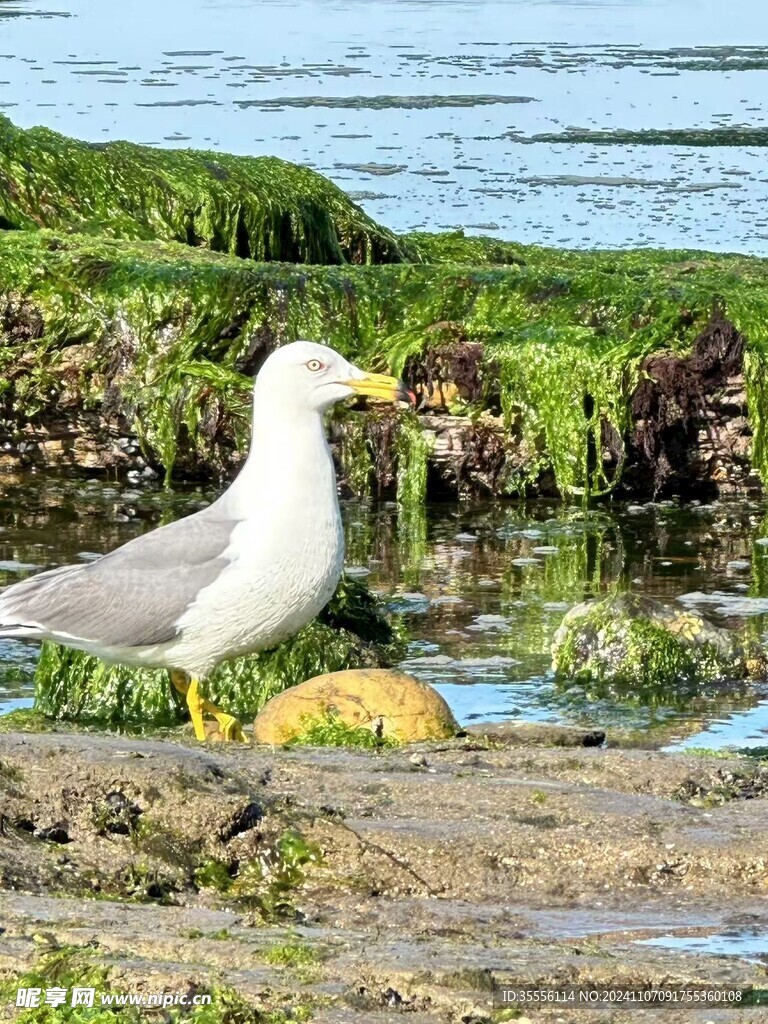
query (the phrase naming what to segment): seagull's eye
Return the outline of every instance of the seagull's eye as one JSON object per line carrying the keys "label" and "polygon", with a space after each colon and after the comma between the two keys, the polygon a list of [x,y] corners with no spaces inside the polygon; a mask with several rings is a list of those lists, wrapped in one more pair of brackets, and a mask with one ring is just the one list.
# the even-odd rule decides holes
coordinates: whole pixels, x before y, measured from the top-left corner
{"label": "seagull's eye", "polygon": [[324,368],[323,364],[320,360],[316,359],[310,359],[305,365],[309,370],[313,372],[317,372]]}

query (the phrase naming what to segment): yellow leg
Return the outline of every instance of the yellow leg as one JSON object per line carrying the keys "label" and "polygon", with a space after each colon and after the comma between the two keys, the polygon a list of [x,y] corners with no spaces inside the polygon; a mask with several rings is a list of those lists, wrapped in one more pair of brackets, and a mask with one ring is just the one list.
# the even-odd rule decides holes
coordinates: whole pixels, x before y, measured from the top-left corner
{"label": "yellow leg", "polygon": [[192,678],[188,686],[186,696],[186,700],[197,740],[204,741],[206,738],[203,716],[204,706],[204,700],[199,692],[199,683],[197,679]]}
{"label": "yellow leg", "polygon": [[185,672],[172,670],[170,674],[172,683],[175,689],[185,697],[197,739],[202,741],[206,740],[203,718],[204,713],[216,719],[221,734],[225,740],[232,741],[248,742],[242,731],[242,727],[239,721],[202,696],[199,681],[194,678],[190,679]]}

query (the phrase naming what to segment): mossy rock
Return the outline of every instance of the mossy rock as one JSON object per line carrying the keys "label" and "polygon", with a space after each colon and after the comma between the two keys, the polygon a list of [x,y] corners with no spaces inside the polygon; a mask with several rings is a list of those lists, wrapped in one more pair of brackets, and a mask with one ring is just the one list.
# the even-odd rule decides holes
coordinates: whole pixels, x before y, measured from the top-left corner
{"label": "mossy rock", "polygon": [[80,142],[44,128],[20,129],[0,115],[0,227],[20,229],[51,228],[117,238],[173,240],[251,259],[325,264],[395,262],[403,258],[395,235],[374,222],[333,183],[310,169],[271,157],[250,157],[191,150],[168,150],[122,142],[99,144]]}
{"label": "mossy rock", "polygon": [[[66,418],[76,434],[96,420],[105,432],[135,428],[150,461],[197,478],[229,471],[248,441],[252,372],[276,345],[303,337],[322,339],[361,366],[401,373],[405,367],[439,368],[448,346],[472,352],[478,384],[460,396],[469,438],[450,466],[460,466],[462,481],[486,478],[493,493],[521,493],[553,479],[560,494],[594,496],[615,489],[632,452],[633,397],[643,377],[643,362],[651,353],[686,354],[725,317],[738,333],[749,407],[752,465],[768,480],[768,261],[752,257],[644,250],[604,253],[513,246],[525,263],[471,266],[446,263],[369,266],[314,266],[254,262],[173,242],[132,241],[41,229],[0,232],[0,388],[4,417],[15,437],[28,442],[29,426],[45,418]],[[391,444],[400,427],[376,434],[347,433],[343,455],[348,480],[387,487],[392,477]],[[484,241],[429,235],[429,259],[484,260]]]}
{"label": "mossy rock", "polygon": [[696,688],[706,683],[747,678],[765,671],[765,659],[761,650],[741,641],[738,635],[714,625],[695,613],[648,598],[634,595],[618,595],[577,605],[566,614],[554,637],[552,666],[559,680],[591,685],[599,695],[606,690],[626,690],[662,696],[673,688]]}
{"label": "mossy rock", "polygon": [[458,730],[458,726],[445,700],[429,685],[399,671],[382,669],[361,669],[322,674],[272,698],[261,710],[254,723],[254,738],[257,743],[279,744],[295,741],[305,735],[311,736],[317,723],[328,722],[330,717],[350,730],[363,730],[382,740],[398,743],[452,737]]}
{"label": "mossy rock", "polygon": [[[402,654],[402,640],[383,612],[380,604],[360,580],[343,579],[331,601],[315,621],[275,649],[222,663],[203,685],[205,695],[242,719],[250,719],[271,697],[313,675],[356,667],[389,665]],[[179,725],[188,718],[186,707],[172,688],[166,671],[110,665],[82,652],[46,642],[43,646],[35,677],[35,711],[50,718],[106,727],[161,727]]]}

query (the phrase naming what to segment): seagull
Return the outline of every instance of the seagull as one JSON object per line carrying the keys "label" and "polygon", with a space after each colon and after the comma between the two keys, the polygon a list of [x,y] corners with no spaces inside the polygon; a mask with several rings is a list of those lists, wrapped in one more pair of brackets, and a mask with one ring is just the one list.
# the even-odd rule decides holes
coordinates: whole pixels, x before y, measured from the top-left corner
{"label": "seagull", "polygon": [[361,371],[328,346],[299,340],[278,349],[266,359],[254,383],[252,438],[249,454],[238,476],[216,501],[196,513],[138,537],[91,563],[54,568],[0,590],[0,636],[51,641],[86,652],[107,662],[168,670],[173,686],[185,697],[197,740],[206,740],[204,716],[213,716],[224,739],[245,740],[240,722],[204,697],[201,684],[221,661],[276,646],[310,622],[330,600],[340,579],[344,560],[344,543],[334,466],[324,430],[323,414],[337,402],[354,395],[413,403],[413,395],[394,377]]}

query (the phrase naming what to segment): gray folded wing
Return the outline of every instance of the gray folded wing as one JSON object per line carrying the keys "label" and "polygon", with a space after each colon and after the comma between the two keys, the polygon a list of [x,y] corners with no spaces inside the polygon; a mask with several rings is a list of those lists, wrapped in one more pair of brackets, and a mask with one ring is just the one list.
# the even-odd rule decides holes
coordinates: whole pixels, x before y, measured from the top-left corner
{"label": "gray folded wing", "polygon": [[202,590],[214,582],[229,562],[224,556],[236,522],[221,516],[213,507],[141,536],[92,563],[58,568],[29,578],[0,592],[0,635],[78,639],[105,647],[130,647],[151,646],[171,641],[178,632],[178,621]]}

